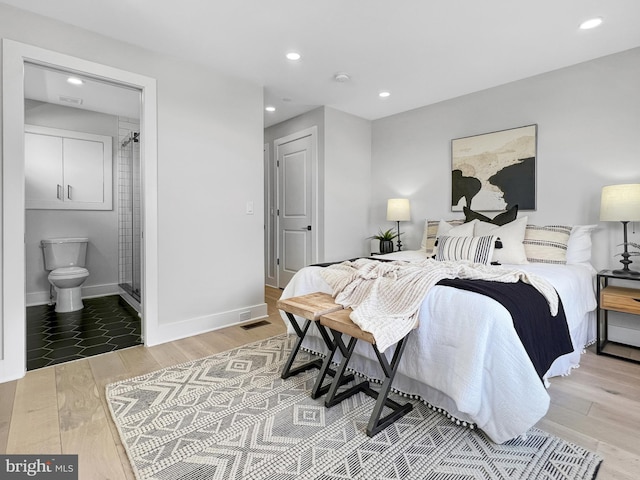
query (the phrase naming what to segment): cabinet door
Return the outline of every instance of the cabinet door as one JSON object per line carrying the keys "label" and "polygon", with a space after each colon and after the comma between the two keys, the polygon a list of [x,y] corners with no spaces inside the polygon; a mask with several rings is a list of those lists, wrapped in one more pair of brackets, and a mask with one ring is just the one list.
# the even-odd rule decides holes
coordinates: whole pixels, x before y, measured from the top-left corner
{"label": "cabinet door", "polygon": [[104,169],[104,144],[101,142],[68,138],[63,138],[63,154],[64,194],[65,202],[97,203],[103,203],[105,199],[104,192],[105,188]]}
{"label": "cabinet door", "polygon": [[85,210],[111,210],[113,202],[112,166],[112,137],[25,124],[25,156],[26,208],[34,209]]}
{"label": "cabinet door", "polygon": [[62,204],[62,193],[63,185],[62,168],[63,154],[62,137],[37,134],[26,132],[25,137],[25,180],[26,208],[34,208],[37,203]]}

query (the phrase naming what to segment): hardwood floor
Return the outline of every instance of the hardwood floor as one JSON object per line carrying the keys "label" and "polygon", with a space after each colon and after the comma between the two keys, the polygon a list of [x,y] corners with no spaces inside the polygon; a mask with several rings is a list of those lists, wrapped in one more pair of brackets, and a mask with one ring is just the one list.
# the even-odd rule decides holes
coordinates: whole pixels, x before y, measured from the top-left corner
{"label": "hardwood floor", "polygon": [[[24,379],[0,384],[0,452],[28,454],[79,454],[79,470],[81,479],[135,479],[108,408],[104,393],[106,384],[230,349],[243,344],[286,332],[285,327],[274,305],[281,291],[267,287],[265,292],[270,324],[246,330],[240,327],[231,327],[150,348],[139,346],[28,372]],[[637,480],[640,470],[640,365],[597,355],[592,347],[582,357],[582,365],[569,376],[551,379],[551,406],[546,416],[538,423],[538,427],[598,453],[604,458],[597,480]]]}

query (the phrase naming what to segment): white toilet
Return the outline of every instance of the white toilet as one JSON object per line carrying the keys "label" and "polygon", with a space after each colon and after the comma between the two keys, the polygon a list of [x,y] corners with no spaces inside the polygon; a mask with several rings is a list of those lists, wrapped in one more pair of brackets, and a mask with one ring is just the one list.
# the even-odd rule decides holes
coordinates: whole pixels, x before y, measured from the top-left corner
{"label": "white toilet", "polygon": [[84,268],[85,264],[88,238],[57,238],[41,240],[44,255],[45,269],[49,271],[48,280],[55,287],[57,295],[55,311],[62,313],[80,310],[84,307],[81,295],[81,286],[89,275],[88,269]]}

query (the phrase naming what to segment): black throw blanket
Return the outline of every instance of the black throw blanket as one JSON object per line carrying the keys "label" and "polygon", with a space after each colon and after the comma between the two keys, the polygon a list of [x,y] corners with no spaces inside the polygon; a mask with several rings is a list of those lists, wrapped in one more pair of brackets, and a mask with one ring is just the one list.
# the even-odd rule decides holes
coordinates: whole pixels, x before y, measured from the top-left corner
{"label": "black throw blanket", "polygon": [[523,282],[511,283],[495,282],[482,280],[445,279],[438,282],[438,285],[449,286],[485,295],[501,303],[509,312],[513,320],[514,327],[520,339],[540,378],[545,374],[555,359],[573,350],[565,314],[562,303],[559,297],[558,313],[555,318],[551,314],[545,297],[532,286]]}

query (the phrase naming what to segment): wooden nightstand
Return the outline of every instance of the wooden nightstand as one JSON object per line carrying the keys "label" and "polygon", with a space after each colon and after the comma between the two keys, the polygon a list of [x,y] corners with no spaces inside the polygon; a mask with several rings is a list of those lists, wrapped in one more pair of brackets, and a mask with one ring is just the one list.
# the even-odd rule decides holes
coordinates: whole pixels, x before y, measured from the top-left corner
{"label": "wooden nightstand", "polygon": [[[628,286],[619,286],[609,285],[610,280],[640,281],[640,276],[621,275],[613,273],[611,270],[603,270],[597,273],[597,298],[598,302],[597,317],[597,354],[610,356],[640,364],[640,360],[619,355],[610,351],[605,351],[605,348],[608,343],[617,343],[622,344],[618,342],[613,342],[608,339],[608,311],[614,311],[621,312],[638,316],[638,321],[640,321],[640,288],[631,288]],[[639,348],[632,345],[627,346],[631,348]]]}

